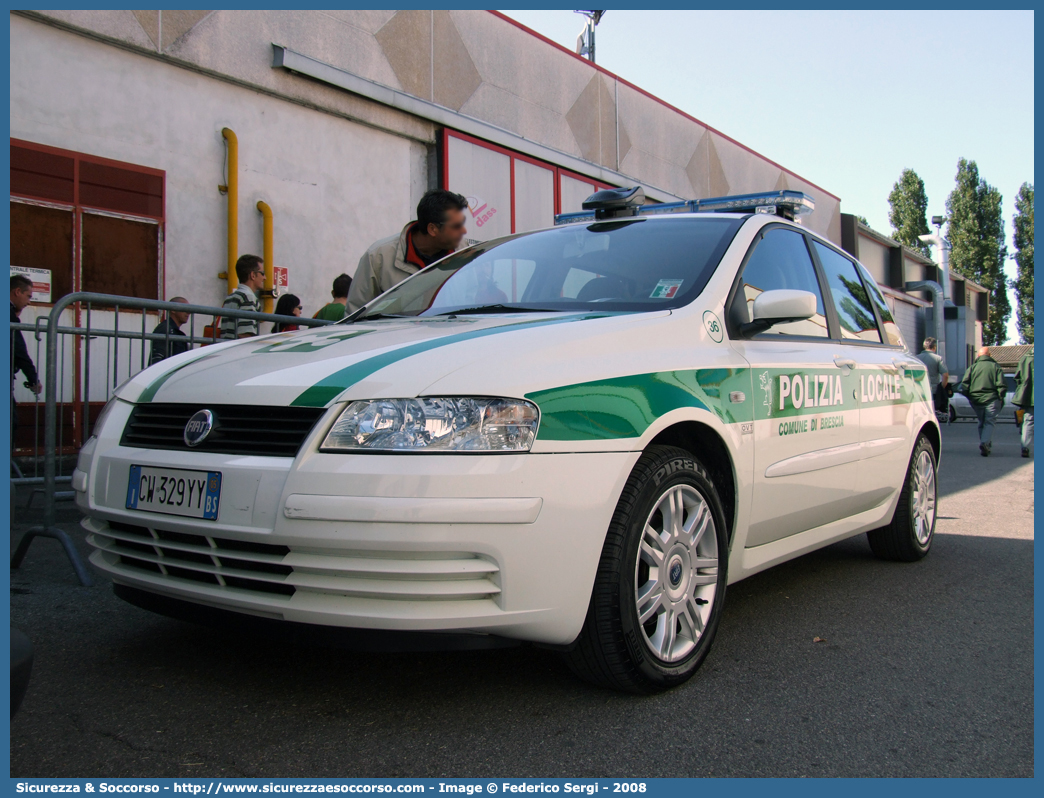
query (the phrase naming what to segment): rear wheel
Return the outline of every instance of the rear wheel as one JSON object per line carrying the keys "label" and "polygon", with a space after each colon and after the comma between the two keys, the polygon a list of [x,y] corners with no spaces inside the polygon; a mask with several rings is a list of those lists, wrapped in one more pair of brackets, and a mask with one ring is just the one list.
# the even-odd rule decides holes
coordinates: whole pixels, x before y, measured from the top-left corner
{"label": "rear wheel", "polygon": [[571,668],[579,677],[601,686],[635,692],[651,692],[681,684],[694,673],[708,653],[717,628],[723,604],[727,574],[728,540],[720,498],[704,467],[686,451],[673,447],[655,446],[646,451],[636,465],[624,489],[606,537],[585,624],[575,647],[565,655]]}
{"label": "rear wheel", "polygon": [[889,525],[867,533],[869,543],[873,553],[882,559],[911,562],[921,559],[928,553],[933,539],[936,517],[937,489],[935,454],[928,439],[922,434],[915,445],[902,491],[893,517]]}

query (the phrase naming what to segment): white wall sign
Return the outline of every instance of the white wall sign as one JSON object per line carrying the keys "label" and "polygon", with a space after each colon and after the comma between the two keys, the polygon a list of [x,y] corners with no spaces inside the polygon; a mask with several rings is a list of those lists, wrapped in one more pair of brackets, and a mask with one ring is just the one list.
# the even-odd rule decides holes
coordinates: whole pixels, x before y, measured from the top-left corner
{"label": "white wall sign", "polygon": [[30,268],[11,265],[10,267],[11,275],[17,274],[21,274],[32,280],[33,284],[32,302],[50,303],[52,290],[52,275],[51,270],[46,269]]}

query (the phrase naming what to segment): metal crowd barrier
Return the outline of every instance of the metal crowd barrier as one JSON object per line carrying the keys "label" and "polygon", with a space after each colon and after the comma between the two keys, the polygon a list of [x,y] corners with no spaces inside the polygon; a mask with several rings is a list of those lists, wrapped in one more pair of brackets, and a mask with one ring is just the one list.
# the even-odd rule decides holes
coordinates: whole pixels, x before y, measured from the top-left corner
{"label": "metal crowd barrier", "polygon": [[[170,342],[187,343],[190,348],[221,342],[216,317],[253,319],[260,323],[296,324],[300,327],[321,327],[333,323],[323,320],[85,292],[64,295],[51,309],[49,315],[30,322],[11,323],[11,330],[32,334],[35,348],[26,343],[43,385],[43,441],[40,445],[40,401],[34,401],[32,475],[26,475],[14,461],[15,442],[12,437],[12,506],[16,486],[32,486],[27,510],[37,495],[43,495],[43,523],[27,530],[11,558],[11,569],[19,568],[33,540],[42,536],[60,541],[82,585],[92,585],[91,576],[68,534],[57,525],[57,502],[74,498],[74,491],[57,489],[71,482],[71,474],[59,474],[62,459],[75,462],[75,452],[88,440],[92,427],[90,405],[103,405],[111,396],[114,389],[149,366],[152,347],[162,344],[162,352],[170,353]],[[149,332],[149,311],[189,313],[189,320],[183,325],[184,337]],[[120,312],[141,312],[141,330],[121,328]],[[197,333],[197,315],[212,319],[210,334]],[[72,325],[60,323],[63,314],[71,310],[75,321]],[[102,371],[98,343],[104,346],[104,378],[99,381]],[[14,359],[15,337],[12,333],[11,346],[12,364]],[[72,425],[64,423],[71,409]],[[17,411],[12,400],[11,414]],[[92,359],[95,363],[92,383]]]}

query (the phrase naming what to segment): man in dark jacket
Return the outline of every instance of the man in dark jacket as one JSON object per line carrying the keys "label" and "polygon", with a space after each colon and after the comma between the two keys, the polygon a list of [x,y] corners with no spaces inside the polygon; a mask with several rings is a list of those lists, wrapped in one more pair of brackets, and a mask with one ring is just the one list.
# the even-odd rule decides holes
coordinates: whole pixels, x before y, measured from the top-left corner
{"label": "man in dark jacket", "polygon": [[[152,340],[149,363],[150,366],[160,362],[164,359],[189,351],[190,345],[185,335],[181,330],[181,326],[187,322],[190,314],[186,312],[169,311],[165,320],[159,323],[153,331],[153,335],[163,335],[168,337],[164,340]],[[170,301],[176,303],[188,304],[188,300],[183,297],[173,297]]]}
{"label": "man in dark jacket", "polygon": [[1033,354],[1032,350],[1020,359],[1015,377],[1016,389],[1012,400],[1013,404],[1024,410],[1021,433],[1021,455],[1024,459],[1029,457],[1034,435],[1034,389],[1033,385],[1034,369]]}
{"label": "man in dark jacket", "polygon": [[[28,349],[21,331],[11,329],[12,342],[11,379],[11,446],[13,452],[17,419],[17,403],[14,396],[16,374],[21,371],[26,378],[25,385],[38,396],[42,390],[35,366],[29,354]],[[30,304],[33,290],[33,283],[29,278],[21,274],[12,274],[10,280],[11,323],[20,322],[20,312]]]}
{"label": "man in dark jacket", "polygon": [[984,458],[991,453],[993,429],[1006,392],[1006,385],[999,365],[989,356],[989,348],[984,346],[977,352],[978,356],[965,373],[957,391],[967,397],[978,420],[979,443],[980,453]]}

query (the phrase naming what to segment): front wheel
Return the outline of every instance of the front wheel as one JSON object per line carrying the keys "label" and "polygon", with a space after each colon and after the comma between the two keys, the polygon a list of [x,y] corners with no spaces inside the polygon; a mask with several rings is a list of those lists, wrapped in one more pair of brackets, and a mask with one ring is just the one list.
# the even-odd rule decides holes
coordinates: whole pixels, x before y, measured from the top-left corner
{"label": "front wheel", "polygon": [[935,453],[926,436],[921,435],[915,445],[904,483],[895,512],[889,525],[867,533],[869,544],[875,555],[882,559],[911,562],[921,559],[929,552],[933,538],[936,519],[937,487]]}
{"label": "front wheel", "polygon": [[674,447],[652,446],[639,459],[623,491],[608,530],[584,627],[574,648],[566,654],[568,664],[578,676],[600,686],[642,693],[670,688],[690,678],[708,654],[719,622],[727,578],[728,538],[720,498],[704,467],[687,452]]}

